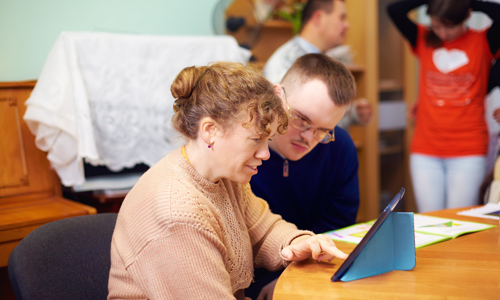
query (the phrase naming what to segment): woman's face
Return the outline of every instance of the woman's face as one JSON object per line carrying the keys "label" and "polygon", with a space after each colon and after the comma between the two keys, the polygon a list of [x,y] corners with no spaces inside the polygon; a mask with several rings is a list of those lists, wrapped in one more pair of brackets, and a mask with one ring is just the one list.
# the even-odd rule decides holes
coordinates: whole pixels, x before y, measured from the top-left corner
{"label": "woman's face", "polygon": [[466,32],[465,21],[459,24],[455,25],[450,25],[442,23],[438,17],[430,16],[431,26],[431,30],[443,41],[449,42],[454,40],[460,37]]}
{"label": "woman's face", "polygon": [[248,183],[253,175],[257,174],[258,168],[262,163],[263,160],[269,159],[270,155],[268,142],[276,133],[278,126],[278,121],[276,117],[271,126],[271,134],[267,137],[261,138],[256,130],[255,121],[252,122],[248,128],[244,128],[242,124],[248,121],[250,117],[246,116],[239,122],[237,122],[222,132],[222,130],[217,131],[215,141],[212,147],[213,154],[211,157],[214,161],[210,162],[212,171],[217,174],[216,178],[226,178],[233,181],[244,184]]}

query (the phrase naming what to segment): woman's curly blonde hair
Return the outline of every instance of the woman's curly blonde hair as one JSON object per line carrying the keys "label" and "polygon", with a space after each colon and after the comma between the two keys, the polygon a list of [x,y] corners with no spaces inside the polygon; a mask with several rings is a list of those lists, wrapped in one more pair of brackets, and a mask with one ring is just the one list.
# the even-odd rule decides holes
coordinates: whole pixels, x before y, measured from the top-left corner
{"label": "woman's curly blonde hair", "polygon": [[257,71],[240,63],[228,62],[216,62],[208,66],[198,67],[193,66],[185,68],[178,74],[171,87],[171,93],[175,99],[174,108],[175,113],[172,120],[174,127],[186,137],[193,140],[197,138],[199,122],[204,117],[211,117],[225,129],[229,129],[241,118],[241,114],[245,109],[250,118],[248,122],[243,123],[244,128],[249,128],[255,119],[256,131],[262,138],[271,135],[271,124],[277,117],[278,121],[278,133],[282,134],[286,131],[288,124],[288,118],[280,98],[276,95],[272,84],[268,81]]}

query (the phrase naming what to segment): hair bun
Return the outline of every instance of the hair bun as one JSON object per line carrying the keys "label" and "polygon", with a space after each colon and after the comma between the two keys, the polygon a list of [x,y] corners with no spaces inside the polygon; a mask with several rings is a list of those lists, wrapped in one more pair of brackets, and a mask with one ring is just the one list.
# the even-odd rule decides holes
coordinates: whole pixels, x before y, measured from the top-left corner
{"label": "hair bun", "polygon": [[[201,73],[201,68],[197,68],[194,66],[190,66],[192,67],[187,67],[182,70],[177,76],[171,86],[171,90],[172,96],[176,99],[187,98],[191,95],[194,88],[199,77],[200,71]],[[177,103],[180,104],[182,103]]]}

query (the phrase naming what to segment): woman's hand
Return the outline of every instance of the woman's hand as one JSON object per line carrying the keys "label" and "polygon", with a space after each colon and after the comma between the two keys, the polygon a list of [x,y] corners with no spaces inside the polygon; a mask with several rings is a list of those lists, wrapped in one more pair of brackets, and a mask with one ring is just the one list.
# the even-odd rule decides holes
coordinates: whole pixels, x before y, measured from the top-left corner
{"label": "woman's hand", "polygon": [[292,244],[282,249],[282,256],[291,261],[302,261],[312,256],[312,258],[318,261],[325,261],[331,262],[336,257],[342,259],[346,259],[348,255],[343,252],[336,247],[334,242],[326,235],[316,235],[314,236],[301,236],[293,240]]}

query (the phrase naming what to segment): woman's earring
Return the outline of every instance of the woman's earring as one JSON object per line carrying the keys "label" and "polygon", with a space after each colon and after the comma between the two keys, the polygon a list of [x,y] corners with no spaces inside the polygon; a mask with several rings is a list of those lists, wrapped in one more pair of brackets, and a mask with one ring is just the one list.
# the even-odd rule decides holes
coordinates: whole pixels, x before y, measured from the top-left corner
{"label": "woman's earring", "polygon": [[214,143],[210,144],[209,143],[208,148],[211,148],[213,144]]}

